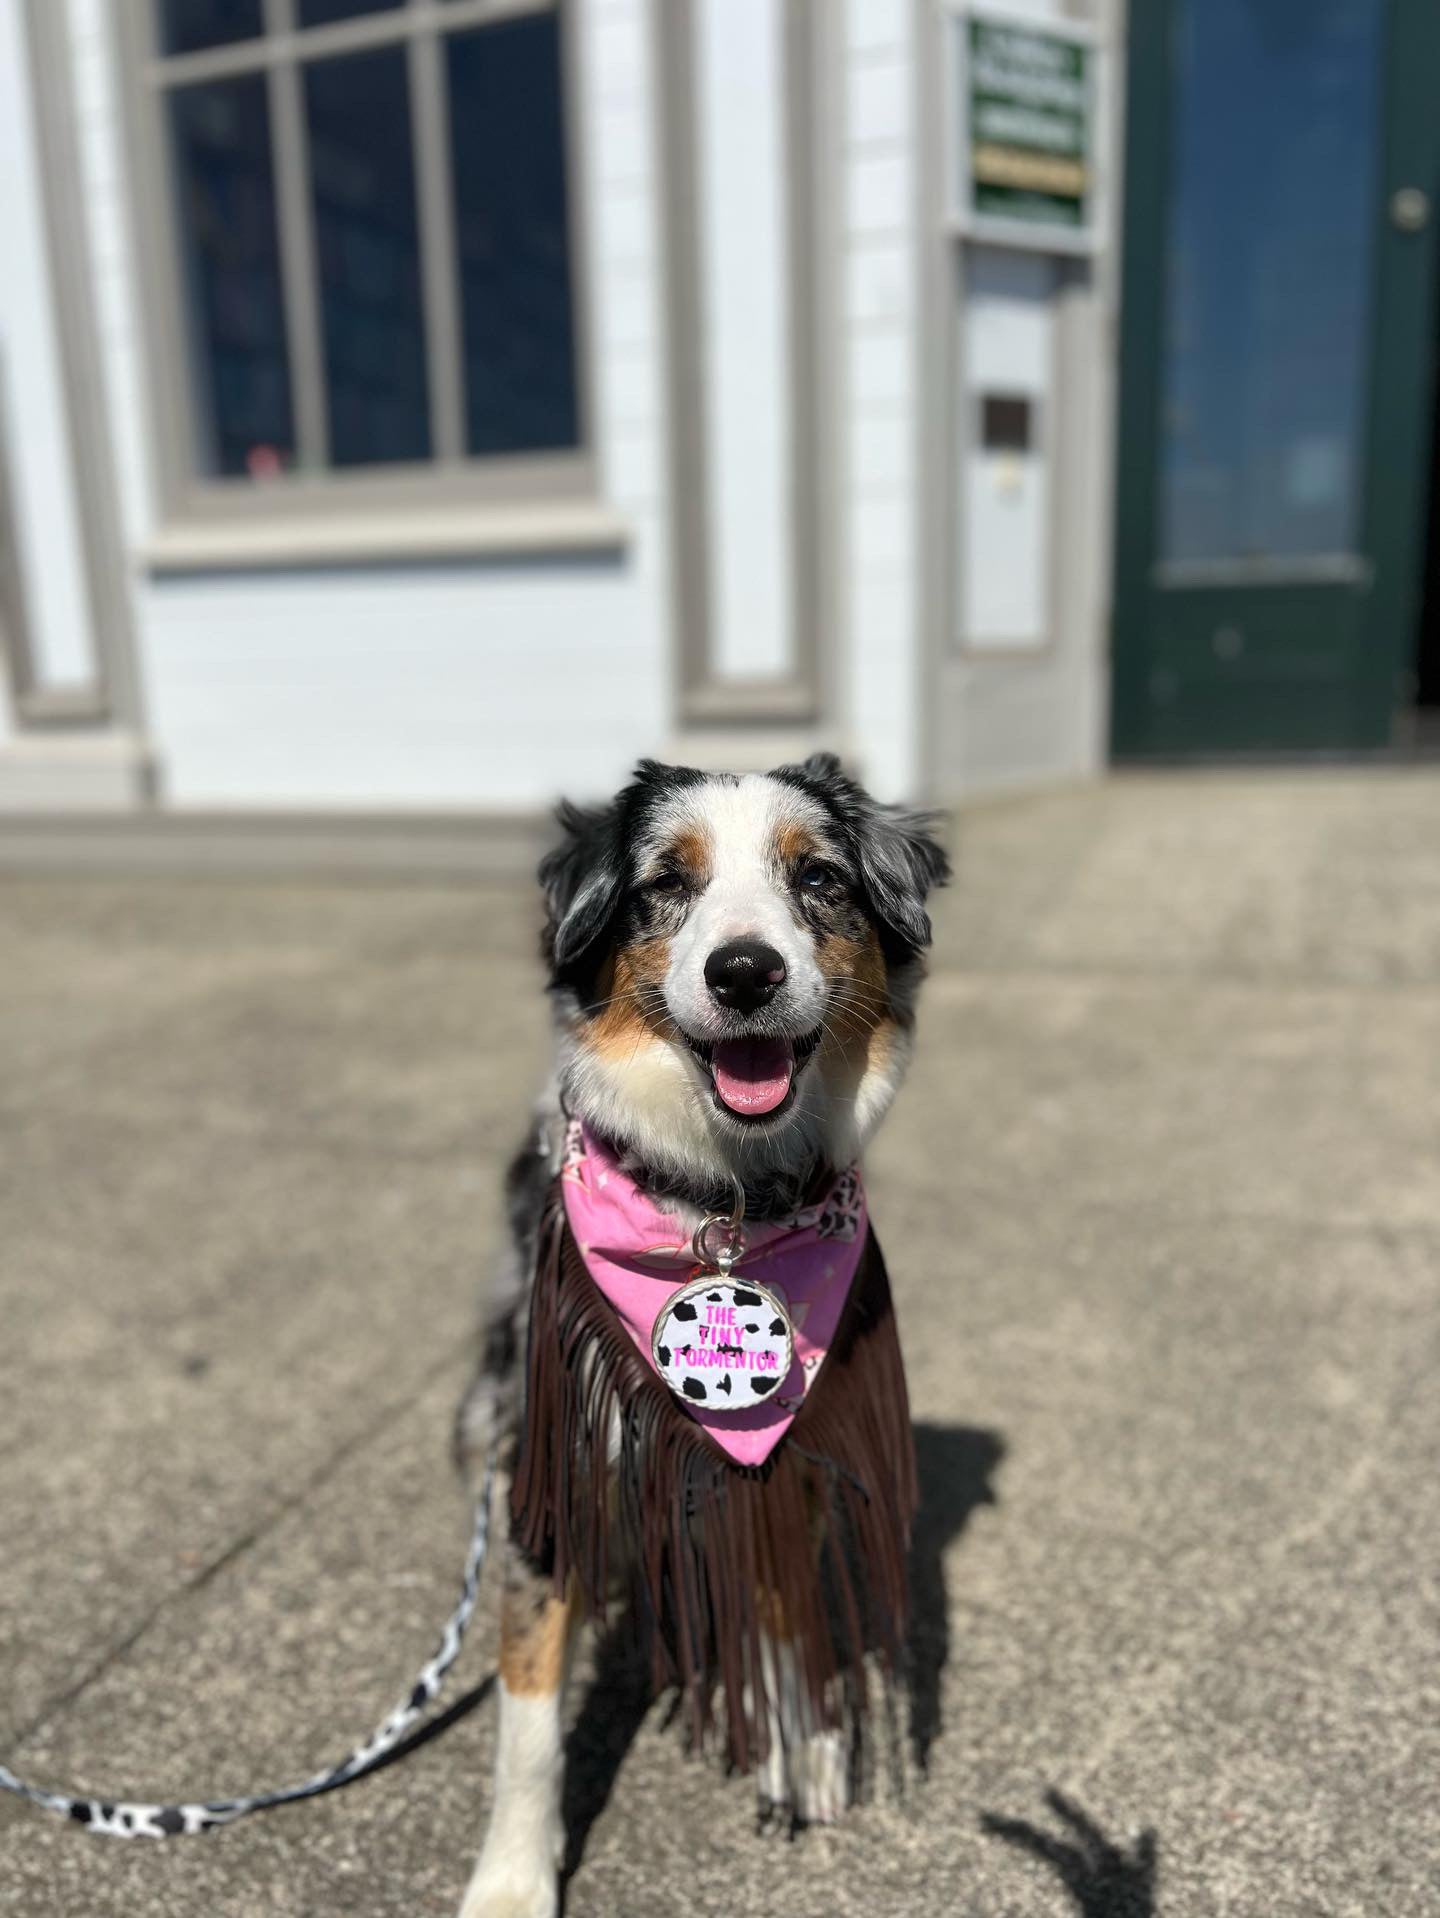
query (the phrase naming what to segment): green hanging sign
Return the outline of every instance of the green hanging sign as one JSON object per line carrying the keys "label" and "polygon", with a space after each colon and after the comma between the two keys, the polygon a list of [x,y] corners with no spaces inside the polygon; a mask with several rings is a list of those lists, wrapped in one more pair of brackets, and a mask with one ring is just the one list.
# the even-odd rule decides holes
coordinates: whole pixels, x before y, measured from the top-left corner
{"label": "green hanging sign", "polygon": [[1083,36],[1026,23],[1009,15],[968,12],[959,20],[959,219],[965,231],[1038,248],[1073,250],[1090,245],[1095,221],[1095,52]]}

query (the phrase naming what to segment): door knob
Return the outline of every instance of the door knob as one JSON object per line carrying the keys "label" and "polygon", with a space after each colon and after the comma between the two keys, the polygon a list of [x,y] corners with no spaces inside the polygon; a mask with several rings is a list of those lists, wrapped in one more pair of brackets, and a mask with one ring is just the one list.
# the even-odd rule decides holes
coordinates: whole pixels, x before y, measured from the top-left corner
{"label": "door knob", "polygon": [[1421,231],[1428,223],[1430,212],[1430,198],[1423,189],[1415,186],[1406,186],[1398,189],[1392,196],[1390,203],[1390,215],[1393,226],[1403,232],[1412,233]]}

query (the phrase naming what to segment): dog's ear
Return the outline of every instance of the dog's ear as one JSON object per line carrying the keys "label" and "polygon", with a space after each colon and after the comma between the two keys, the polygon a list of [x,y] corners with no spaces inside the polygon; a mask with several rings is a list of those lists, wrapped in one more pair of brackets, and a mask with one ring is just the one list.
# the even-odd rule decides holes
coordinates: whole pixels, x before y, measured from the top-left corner
{"label": "dog's ear", "polygon": [[925,903],[931,890],[949,881],[951,867],[948,857],[935,835],[938,816],[931,812],[877,803],[864,794],[855,835],[861,876],[881,929],[888,957],[912,957],[931,943],[932,927]]}
{"label": "dog's ear", "polygon": [[547,907],[542,949],[555,983],[581,984],[598,962],[599,949],[620,902],[624,881],[617,805],[585,809],[563,800],[556,812],[563,839],[541,862],[538,874]]}
{"label": "dog's ear", "polygon": [[950,878],[950,862],[935,833],[938,814],[875,801],[859,783],[847,774],[835,753],[818,752],[799,765],[779,768],[780,776],[815,793],[841,821],[850,842],[887,958],[904,961],[931,944],[932,930],[925,903],[930,891]]}
{"label": "dog's ear", "polygon": [[862,789],[845,773],[839,756],[831,751],[816,751],[798,766],[783,767],[778,770],[783,775],[798,773],[802,779],[837,790],[859,793]]}

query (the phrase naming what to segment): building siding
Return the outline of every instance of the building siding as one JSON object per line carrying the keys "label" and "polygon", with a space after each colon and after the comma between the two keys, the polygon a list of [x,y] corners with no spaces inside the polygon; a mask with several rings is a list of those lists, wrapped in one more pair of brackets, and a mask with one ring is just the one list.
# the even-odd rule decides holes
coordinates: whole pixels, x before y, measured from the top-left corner
{"label": "building siding", "polygon": [[[964,309],[966,249],[943,232],[945,79],[934,58],[949,7],[931,0],[825,0],[816,135],[821,152],[815,351],[826,430],[816,485],[823,564],[816,713],[783,724],[696,720],[682,701],[672,525],[665,239],[657,26],[665,0],[573,0],[596,503],[622,530],[614,547],[394,563],[240,564],[179,572],[164,522],[127,145],[118,10],[111,0],[58,0],[67,17],[87,255],[147,734],[162,803],[183,810],[537,810],[563,790],[590,797],[615,786],[640,754],[657,751],[753,765],[833,742],[884,797],[954,797],[990,787],[1090,773],[1102,762],[1106,681],[1113,260],[1058,267],[1053,312],[1056,417],[1049,625],[1035,646],[999,656],[965,648],[958,633],[958,475],[971,422],[955,400],[955,336]],[[52,677],[85,677],[96,661],[44,233],[32,99],[14,57],[0,76],[0,158],[16,188],[0,205],[0,236],[13,267],[0,290],[0,343],[15,453],[24,454],[15,502],[37,654]],[[1122,0],[1028,0],[1034,16],[1100,18],[1117,93]],[[0,0],[0,57],[20,46],[24,0]],[[744,303],[730,300],[728,327],[744,325]],[[0,698],[0,742],[15,718]]]}
{"label": "building siding", "polygon": [[21,0],[0,0],[0,237],[0,374],[12,493],[11,506],[36,682],[48,688],[66,688],[91,682],[95,669],[59,340],[40,191],[35,99],[27,85],[30,68]]}
{"label": "building siding", "polygon": [[[1114,295],[1108,248],[1096,256],[1056,262],[1047,318],[1052,336],[1049,372],[1048,566],[1042,586],[1046,615],[1034,644],[992,651],[967,645],[961,633],[957,566],[937,568],[947,600],[935,612],[932,788],[940,799],[1093,776],[1104,763],[1111,477],[1110,364],[1115,324]],[[938,319],[952,362],[953,438],[943,475],[950,508],[944,536],[959,543],[958,562],[964,566],[959,488],[975,414],[963,387],[963,326],[969,246],[953,243],[945,277],[947,309]],[[1121,0],[1028,0],[1022,11],[1035,19],[1075,20],[1096,27],[1111,95],[1118,91]],[[1113,139],[1105,156],[1107,219],[1118,217],[1118,146]]]}
{"label": "building siding", "polygon": [[[142,661],[163,794],[173,805],[534,809],[562,788],[592,794],[614,786],[634,759],[663,736],[671,706],[660,441],[662,430],[650,49],[644,0],[581,0],[579,8],[583,215],[591,295],[592,380],[602,501],[622,515],[630,536],[617,557],[540,556],[442,564],[219,573],[181,579],[140,576],[136,594]],[[112,11],[99,0],[73,0],[77,87],[103,346],[128,539],[142,550],[158,529],[136,272],[125,207],[125,165]]]}
{"label": "building siding", "polygon": [[912,794],[917,788],[921,657],[917,582],[919,539],[915,409],[918,344],[918,140],[915,111],[915,12],[911,0],[845,0],[844,255],[843,405],[849,428],[843,499],[848,723],[867,778],[878,792],[891,797]]}

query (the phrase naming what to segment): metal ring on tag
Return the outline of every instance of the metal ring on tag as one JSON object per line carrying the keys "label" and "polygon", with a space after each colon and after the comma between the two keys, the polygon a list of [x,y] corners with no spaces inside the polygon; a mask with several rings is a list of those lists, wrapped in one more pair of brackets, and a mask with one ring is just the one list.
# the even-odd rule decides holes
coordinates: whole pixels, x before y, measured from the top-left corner
{"label": "metal ring on tag", "polygon": [[715,1413],[742,1412],[766,1403],[787,1376],[794,1361],[794,1329],[784,1302],[766,1286],[719,1269],[701,1275],[671,1295],[659,1311],[652,1334],[652,1361],[668,1388],[691,1407]]}
{"label": "metal ring on tag", "polygon": [[[732,1175],[731,1182],[734,1194],[734,1203],[729,1215],[717,1213],[706,1216],[697,1227],[692,1239],[692,1247],[698,1264],[726,1272],[743,1256],[745,1248],[744,1226],[745,1194],[740,1181]],[[723,1242],[717,1243],[718,1235],[723,1230],[727,1236]]]}
{"label": "metal ring on tag", "polygon": [[733,1218],[717,1214],[705,1218],[697,1228],[692,1240],[692,1248],[698,1264],[726,1274],[743,1255],[745,1247],[744,1232]]}

